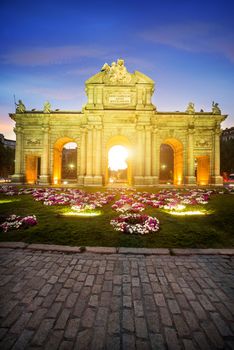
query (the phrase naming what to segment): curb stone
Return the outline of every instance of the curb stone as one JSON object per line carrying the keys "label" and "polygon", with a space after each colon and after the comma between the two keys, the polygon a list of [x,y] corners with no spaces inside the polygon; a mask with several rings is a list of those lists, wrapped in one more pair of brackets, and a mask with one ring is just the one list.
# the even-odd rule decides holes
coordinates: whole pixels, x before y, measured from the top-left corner
{"label": "curb stone", "polygon": [[85,252],[97,254],[124,254],[147,255],[174,255],[176,256],[183,255],[187,256],[192,255],[223,255],[234,256],[234,249],[232,248],[203,249],[189,248],[185,249],[177,248],[136,248],[118,247],[120,248],[112,247],[89,247],[91,246],[83,247],[61,245],[39,244],[29,244],[22,242],[0,242],[0,248],[17,249],[39,250],[42,251],[54,251],[68,253],[81,253]]}

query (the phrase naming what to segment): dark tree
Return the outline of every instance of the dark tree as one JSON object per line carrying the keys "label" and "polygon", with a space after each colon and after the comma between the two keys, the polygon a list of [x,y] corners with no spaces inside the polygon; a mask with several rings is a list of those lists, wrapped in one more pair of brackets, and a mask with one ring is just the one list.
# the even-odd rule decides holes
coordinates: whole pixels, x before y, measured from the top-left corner
{"label": "dark tree", "polygon": [[0,177],[8,177],[8,175],[12,175],[14,172],[14,167],[15,151],[14,149],[7,147],[6,148],[0,140]]}
{"label": "dark tree", "polygon": [[220,148],[220,166],[221,174],[223,174],[225,172],[229,174],[232,173],[234,173],[234,139],[224,140],[221,139]]}

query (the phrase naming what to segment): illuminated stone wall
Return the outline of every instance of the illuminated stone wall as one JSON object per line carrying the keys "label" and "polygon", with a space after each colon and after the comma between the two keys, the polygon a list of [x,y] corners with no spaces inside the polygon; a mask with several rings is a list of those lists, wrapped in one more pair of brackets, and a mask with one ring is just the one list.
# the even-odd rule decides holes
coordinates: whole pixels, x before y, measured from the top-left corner
{"label": "illuminated stone wall", "polygon": [[[75,142],[77,146],[77,185],[108,185],[108,150],[115,145],[122,145],[128,148],[130,155],[128,161],[127,178],[129,185],[147,186],[159,184],[160,159],[160,145],[165,144],[170,145],[174,153],[174,184],[204,185],[209,183],[216,185],[222,184],[222,178],[220,174],[220,124],[226,117],[214,108],[212,112],[196,112],[193,107],[188,108],[186,112],[159,112],[151,101],[154,90],[154,81],[140,72],[129,73],[124,64],[123,60],[119,60],[110,66],[105,64],[100,72],[86,81],[87,103],[81,112],[63,111],[19,111],[9,116],[16,121],[16,163],[13,181],[19,183],[61,184],[61,174],[62,148],[68,142]],[[40,164],[40,175],[38,171],[38,164]]]}

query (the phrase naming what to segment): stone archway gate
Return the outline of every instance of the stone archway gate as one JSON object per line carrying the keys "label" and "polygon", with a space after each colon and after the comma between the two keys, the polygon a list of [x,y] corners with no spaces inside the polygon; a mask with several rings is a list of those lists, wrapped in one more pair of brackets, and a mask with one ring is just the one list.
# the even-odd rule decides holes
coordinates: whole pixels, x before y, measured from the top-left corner
{"label": "stone archway gate", "polygon": [[[77,165],[77,185],[96,186],[103,186],[106,182],[107,154],[106,150],[109,140],[114,137],[123,138],[132,146],[132,156],[131,183],[137,186],[148,186],[157,185],[159,181],[159,156],[161,143],[170,141],[177,153],[180,144],[179,165],[181,169],[174,170],[180,173],[179,181],[175,179],[175,184],[185,184],[192,185],[196,184],[195,169],[195,163],[198,159],[202,165],[206,159],[206,166],[200,166],[200,173],[205,172],[201,177],[204,185],[210,183],[216,185],[222,184],[222,178],[220,174],[220,125],[227,115],[221,115],[218,104],[214,104],[211,112],[196,112],[191,102],[185,112],[158,112],[151,101],[154,90],[154,81],[138,71],[129,74],[123,60],[119,59],[110,66],[106,63],[99,72],[86,81],[87,103],[81,112],[67,111],[52,111],[49,102],[45,103],[44,111],[26,110],[23,104],[17,107],[16,112],[9,115],[16,123],[15,129],[16,137],[16,152],[15,173],[12,180],[17,183],[26,183],[29,178],[35,182],[46,185],[55,183],[54,174],[55,145],[58,140],[69,139],[75,140],[78,146]],[[39,158],[41,166],[40,174],[37,178],[28,176],[27,159],[33,159],[33,157]],[[31,161],[30,171],[33,172]]]}

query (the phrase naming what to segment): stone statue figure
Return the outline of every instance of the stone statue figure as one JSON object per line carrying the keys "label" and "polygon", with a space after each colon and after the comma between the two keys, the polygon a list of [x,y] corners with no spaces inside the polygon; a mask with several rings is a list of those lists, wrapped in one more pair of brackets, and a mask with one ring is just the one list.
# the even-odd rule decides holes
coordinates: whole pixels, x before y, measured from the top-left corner
{"label": "stone statue figure", "polygon": [[110,67],[106,62],[101,69],[101,72],[105,71],[106,72],[110,70]]}
{"label": "stone statue figure", "polygon": [[221,111],[218,105],[218,103],[215,103],[213,100],[212,105],[212,113],[215,114],[221,114]]}
{"label": "stone statue figure", "polygon": [[189,103],[187,107],[186,112],[187,113],[191,114],[195,113],[195,108],[194,103],[190,102]]}
{"label": "stone statue figure", "polygon": [[132,78],[130,72],[129,74],[124,64],[124,60],[122,59],[118,59],[117,62],[112,62],[111,66],[109,66],[106,62],[103,66],[101,70],[101,71],[105,73],[105,78],[104,76],[105,81],[112,83],[128,83],[130,82]]}
{"label": "stone statue figure", "polygon": [[44,104],[44,107],[43,112],[46,113],[50,113],[51,111],[51,106],[50,102],[46,101]]}
{"label": "stone statue figure", "polygon": [[17,104],[16,102],[16,113],[24,113],[26,110],[25,106],[22,101],[23,100],[19,100]]}

